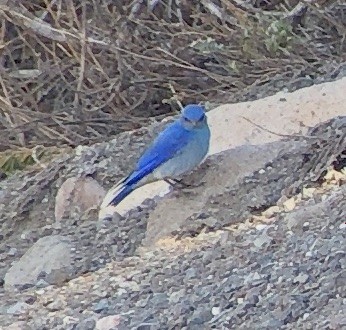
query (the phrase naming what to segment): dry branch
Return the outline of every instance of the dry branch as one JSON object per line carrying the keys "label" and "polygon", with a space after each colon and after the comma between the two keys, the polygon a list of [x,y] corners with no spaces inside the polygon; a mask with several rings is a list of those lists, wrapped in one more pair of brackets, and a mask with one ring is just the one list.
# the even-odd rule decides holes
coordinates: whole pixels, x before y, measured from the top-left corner
{"label": "dry branch", "polygon": [[305,12],[302,22],[291,23],[287,18],[290,12],[294,16],[298,11],[294,9],[299,1],[280,1],[272,2],[272,10],[259,8],[258,1],[221,0],[185,1],[180,0],[142,1],[125,0],[119,1],[104,0],[96,2],[81,0],[57,1],[38,1],[18,0],[0,3],[1,32],[0,75],[0,102],[2,106],[0,114],[0,151],[14,145],[32,147],[38,144],[51,145],[67,144],[73,146],[104,140],[124,130],[136,128],[146,123],[150,116],[158,117],[178,109],[177,101],[182,103],[211,101],[215,103],[238,99],[256,86],[274,82],[285,76],[295,79],[307,75],[322,74],[326,61],[337,64],[345,60],[345,24],[342,17],[346,4],[341,0],[303,4]]}

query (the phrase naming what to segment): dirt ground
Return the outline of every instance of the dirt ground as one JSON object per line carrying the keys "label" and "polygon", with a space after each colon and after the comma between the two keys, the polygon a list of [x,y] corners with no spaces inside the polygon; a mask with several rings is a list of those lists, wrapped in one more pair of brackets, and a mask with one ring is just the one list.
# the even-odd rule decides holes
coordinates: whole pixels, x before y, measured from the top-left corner
{"label": "dirt ground", "polygon": [[[3,1],[0,5],[0,16],[3,21],[0,90],[0,330],[62,330],[269,329],[346,329],[346,172],[346,110],[345,4],[343,0],[301,2],[297,0],[281,1],[168,1],[134,2],[129,0],[90,2],[75,0],[69,2]],[[140,188],[115,209],[98,209],[105,193],[129,171],[148,144],[171,118],[162,119],[179,111],[178,103],[200,102],[206,105],[212,136],[208,159],[197,169],[182,179],[192,187],[179,190],[160,182]]]}
{"label": "dirt ground", "polygon": [[[280,100],[282,95],[239,106],[259,110],[258,104],[289,103],[285,109],[288,133],[294,128],[303,136],[278,138],[246,122],[249,138],[264,134],[263,143],[254,143],[239,135],[227,151],[231,139],[220,140],[221,135],[214,135],[211,151],[223,151],[210,156],[202,167],[184,180],[191,183],[203,182],[202,186],[186,191],[174,191],[160,198],[147,199],[124,216],[116,215],[111,219],[99,221],[97,207],[85,209],[73,198],[67,200],[66,212],[59,222],[55,218],[55,199],[57,191],[68,177],[84,180],[85,175],[107,189],[127,170],[147,143],[162,125],[155,124],[147,129],[122,134],[111,142],[81,148],[37,172],[8,179],[3,186],[0,217],[2,226],[1,271],[4,286],[1,290],[0,324],[6,329],[191,329],[197,328],[212,329],[339,329],[345,326],[345,223],[346,205],[345,176],[340,171],[345,165],[346,125],[342,108],[344,93],[327,96],[345,84],[345,78],[285,95],[286,102]],[[304,109],[308,99],[318,100],[321,95],[321,105],[316,101],[315,107],[323,119],[331,119],[306,132],[299,124],[302,114],[294,109]],[[225,105],[211,112],[210,117],[214,130],[220,118],[236,116],[236,105]],[[279,126],[269,122],[260,124],[281,134]],[[311,118],[319,122],[308,107],[306,126]],[[297,120],[293,122],[287,108],[298,115]],[[277,109],[271,106],[273,118]],[[220,125],[226,125],[227,121],[220,120]],[[77,187],[71,191],[78,194]]]}

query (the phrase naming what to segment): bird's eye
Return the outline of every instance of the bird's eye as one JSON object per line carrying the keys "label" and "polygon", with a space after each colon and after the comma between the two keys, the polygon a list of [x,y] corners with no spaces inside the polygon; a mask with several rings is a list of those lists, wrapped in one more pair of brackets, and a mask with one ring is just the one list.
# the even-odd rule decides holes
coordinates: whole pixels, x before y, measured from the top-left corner
{"label": "bird's eye", "polygon": [[185,117],[184,116],[184,120],[187,122],[193,122],[191,120]]}

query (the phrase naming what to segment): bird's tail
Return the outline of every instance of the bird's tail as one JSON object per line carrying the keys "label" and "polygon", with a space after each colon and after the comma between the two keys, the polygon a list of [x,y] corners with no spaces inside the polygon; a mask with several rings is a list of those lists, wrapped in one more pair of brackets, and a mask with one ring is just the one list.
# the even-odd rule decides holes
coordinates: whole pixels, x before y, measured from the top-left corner
{"label": "bird's tail", "polygon": [[135,189],[136,185],[128,183],[128,178],[123,178],[118,184],[108,191],[101,205],[101,209],[102,208],[112,205],[112,206],[116,206],[118,204],[126,197]]}
{"label": "bird's tail", "polygon": [[123,179],[114,187],[107,193],[100,207],[103,208],[111,205],[114,206],[118,205],[118,204],[134,190],[146,184],[155,180],[151,175],[147,175],[153,170],[152,163],[148,163],[148,165],[140,169],[133,172],[127,177]]}

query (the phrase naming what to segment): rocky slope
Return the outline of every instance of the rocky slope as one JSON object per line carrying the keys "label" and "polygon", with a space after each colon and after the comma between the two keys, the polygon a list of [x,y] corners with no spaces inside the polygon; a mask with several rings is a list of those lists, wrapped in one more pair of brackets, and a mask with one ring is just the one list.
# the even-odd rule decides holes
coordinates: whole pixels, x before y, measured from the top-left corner
{"label": "rocky slope", "polygon": [[[0,269],[2,284],[0,291],[0,326],[4,329],[277,329],[340,329],[345,327],[346,285],[345,263],[346,259],[346,191],[345,178],[346,116],[334,117],[295,137],[283,136],[261,144],[240,144],[227,151],[210,156],[200,168],[183,180],[195,186],[186,190],[174,190],[165,196],[146,200],[124,216],[118,215],[98,221],[97,187],[109,186],[133,164],[139,152],[161,126],[157,124],[147,129],[121,135],[114,141],[82,149],[35,172],[22,174],[3,183],[0,198],[0,222],[1,226]],[[67,178],[74,178],[69,187],[65,205],[57,221],[55,205],[57,192]],[[94,206],[90,199],[90,186],[95,194]],[[84,206],[87,199],[91,208]]]}

